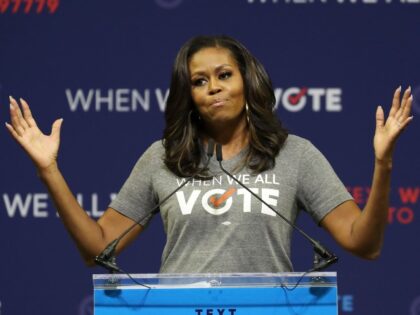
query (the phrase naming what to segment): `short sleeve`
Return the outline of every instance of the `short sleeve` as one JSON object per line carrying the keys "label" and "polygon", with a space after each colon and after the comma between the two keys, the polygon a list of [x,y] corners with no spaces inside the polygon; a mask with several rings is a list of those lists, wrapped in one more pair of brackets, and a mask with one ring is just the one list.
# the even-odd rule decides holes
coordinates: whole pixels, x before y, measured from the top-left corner
{"label": "short sleeve", "polygon": [[112,201],[109,206],[124,215],[135,221],[139,221],[142,226],[146,226],[153,215],[151,211],[157,204],[157,199],[153,187],[153,170],[156,170],[157,165],[155,165],[157,160],[161,159],[161,150],[162,144],[159,142],[155,142],[152,146],[147,149],[137,162],[116,197]]}
{"label": "short sleeve", "polygon": [[353,199],[352,197],[334,171],[330,164],[321,152],[308,141],[306,141],[306,147],[300,157],[298,175],[298,191],[297,195],[299,204],[303,206],[304,210],[310,214],[318,225],[325,215],[345,201]]}

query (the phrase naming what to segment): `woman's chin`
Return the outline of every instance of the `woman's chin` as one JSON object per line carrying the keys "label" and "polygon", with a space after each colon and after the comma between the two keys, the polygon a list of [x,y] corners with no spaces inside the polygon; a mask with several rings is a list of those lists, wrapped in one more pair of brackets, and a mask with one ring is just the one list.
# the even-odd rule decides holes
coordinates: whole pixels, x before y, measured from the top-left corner
{"label": "woman's chin", "polygon": [[212,125],[229,124],[239,124],[246,121],[246,119],[244,115],[229,115],[228,113],[218,112],[220,113],[215,113],[206,119],[205,120],[208,124]]}

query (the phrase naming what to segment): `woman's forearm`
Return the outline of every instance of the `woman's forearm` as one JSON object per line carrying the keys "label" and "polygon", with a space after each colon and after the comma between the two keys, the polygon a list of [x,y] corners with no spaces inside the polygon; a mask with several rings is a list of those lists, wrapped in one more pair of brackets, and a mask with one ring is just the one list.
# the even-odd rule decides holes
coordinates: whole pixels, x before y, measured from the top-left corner
{"label": "woman's forearm", "polygon": [[353,223],[351,231],[351,235],[355,243],[358,244],[359,254],[367,258],[375,258],[379,256],[383,242],[385,227],[386,229],[389,206],[389,198],[391,181],[392,161],[380,161],[376,160],[374,170],[371,190],[366,204],[361,214]]}
{"label": "woman's forearm", "polygon": [[46,169],[38,170],[38,174],[39,176],[46,186],[58,212],[60,217],[71,236],[75,241],[85,261],[88,262],[106,246],[102,230],[100,226],[95,220],[91,219],[85,211],[81,207],[68,186],[57,165],[58,164],[54,164]]}

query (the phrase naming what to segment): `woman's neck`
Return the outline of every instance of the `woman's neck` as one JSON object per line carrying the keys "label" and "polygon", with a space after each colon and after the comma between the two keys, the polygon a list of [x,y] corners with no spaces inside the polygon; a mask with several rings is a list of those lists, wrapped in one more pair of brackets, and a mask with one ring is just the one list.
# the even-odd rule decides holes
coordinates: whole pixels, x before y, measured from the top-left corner
{"label": "woman's neck", "polygon": [[245,119],[241,119],[238,123],[231,122],[217,125],[218,124],[214,124],[205,126],[204,142],[207,144],[208,138],[212,138],[216,142],[222,145],[223,160],[228,160],[232,158],[238,154],[242,149],[248,145],[249,141],[249,136],[248,127],[247,123]]}

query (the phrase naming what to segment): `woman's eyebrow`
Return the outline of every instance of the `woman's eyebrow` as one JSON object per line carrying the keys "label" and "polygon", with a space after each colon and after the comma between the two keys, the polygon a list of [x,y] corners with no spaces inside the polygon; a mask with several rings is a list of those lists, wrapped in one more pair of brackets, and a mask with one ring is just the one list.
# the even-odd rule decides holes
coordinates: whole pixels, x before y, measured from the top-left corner
{"label": "woman's eyebrow", "polygon": [[[229,66],[227,67],[232,67],[232,65],[230,64],[223,64],[216,66],[214,69],[216,72],[223,68],[224,67]],[[196,75],[202,75],[206,73],[206,72],[207,71],[199,69],[201,70],[194,71],[191,75],[191,77],[195,76]]]}

